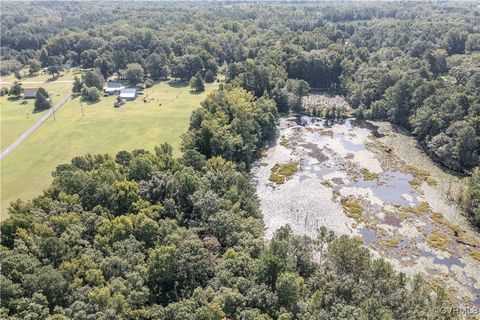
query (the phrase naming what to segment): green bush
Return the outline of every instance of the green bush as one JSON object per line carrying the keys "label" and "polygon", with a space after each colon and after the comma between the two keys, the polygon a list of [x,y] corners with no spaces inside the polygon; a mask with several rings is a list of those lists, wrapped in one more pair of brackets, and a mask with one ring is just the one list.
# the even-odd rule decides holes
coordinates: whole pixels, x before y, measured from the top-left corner
{"label": "green bush", "polygon": [[83,100],[91,102],[95,102],[100,100],[101,92],[97,88],[93,87],[89,87],[87,88],[83,88],[81,93],[82,97]]}

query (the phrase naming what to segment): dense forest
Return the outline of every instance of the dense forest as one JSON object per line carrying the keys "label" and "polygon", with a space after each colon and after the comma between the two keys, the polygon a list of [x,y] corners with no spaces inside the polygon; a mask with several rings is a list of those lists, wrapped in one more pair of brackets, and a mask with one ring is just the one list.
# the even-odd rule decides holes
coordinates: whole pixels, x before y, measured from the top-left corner
{"label": "dense forest", "polygon": [[120,151],[114,157],[103,155],[75,157],[70,164],[59,165],[54,173],[54,181],[44,194],[29,202],[17,201],[10,207],[10,218],[2,223],[1,280],[2,318],[17,319],[210,319],[417,319],[427,315],[435,319],[449,303],[442,288],[433,289],[419,278],[409,279],[381,259],[374,259],[359,240],[335,236],[332,231],[321,229],[316,239],[294,235],[289,227],[281,228],[270,242],[264,242],[262,217],[255,194],[244,169],[251,161],[254,153],[274,131],[277,115],[274,101],[264,97],[256,99],[244,89],[228,85],[210,95],[199,110],[193,114],[189,130],[184,139],[183,157],[173,159],[171,147],[163,143],[152,153],[144,150]]}
{"label": "dense forest", "polygon": [[311,88],[317,88],[344,95],[355,109],[358,116],[374,119],[386,119],[413,133],[431,157],[448,168],[465,173],[479,164],[480,108],[480,10],[475,2],[441,3],[383,3],[373,4],[351,3],[332,6],[307,4],[294,6],[277,4],[203,5],[199,4],[117,3],[86,3],[66,2],[18,5],[9,2],[2,5],[2,73],[14,72],[23,66],[37,67],[78,66],[85,68],[98,68],[105,77],[117,73],[124,74],[128,64],[139,63],[149,78],[162,79],[169,76],[186,80],[198,73],[215,75],[223,70],[228,81],[239,85],[259,97],[266,94],[275,100],[281,112],[298,106],[302,85],[287,86],[287,79],[305,80]]}
{"label": "dense forest", "polygon": [[407,278],[381,259],[373,258],[361,242],[321,228],[316,239],[296,235],[287,227],[279,229],[271,241],[265,241],[261,211],[247,174],[259,150],[274,134],[279,114],[301,109],[301,98],[312,89],[343,95],[351,104],[357,117],[387,120],[411,132],[434,160],[459,173],[472,173],[463,202],[466,210],[480,227],[479,168],[480,130],[480,10],[476,3],[421,3],[265,4],[118,2],[56,2],[28,3],[2,2],[1,55],[1,74],[16,73],[22,68],[58,70],[75,66],[97,70],[106,78],[114,74],[125,76],[130,65],[139,64],[146,79],[209,77],[225,74],[225,82],[192,115],[189,129],[183,137],[182,156],[174,159],[171,147],[164,144],[153,150],[120,151],[115,155],[81,155],[56,168],[52,185],[34,200],[12,202],[8,219],[1,223],[1,317],[11,319],[334,319],[447,319],[452,315],[441,313],[449,303],[442,288],[433,288],[418,278]]}

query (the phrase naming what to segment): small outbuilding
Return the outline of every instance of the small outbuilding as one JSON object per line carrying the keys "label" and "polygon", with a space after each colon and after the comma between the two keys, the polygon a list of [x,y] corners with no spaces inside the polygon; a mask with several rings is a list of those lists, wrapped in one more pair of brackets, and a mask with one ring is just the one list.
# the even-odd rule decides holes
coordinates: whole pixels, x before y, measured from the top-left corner
{"label": "small outbuilding", "polygon": [[135,100],[137,96],[137,89],[135,88],[123,88],[125,89],[121,90],[120,95],[121,98],[126,100],[129,101]]}
{"label": "small outbuilding", "polygon": [[24,88],[24,99],[35,99],[36,97],[37,91],[38,93],[39,88]]}
{"label": "small outbuilding", "polygon": [[104,89],[104,93],[110,95],[116,95],[120,94],[123,89],[125,89],[125,88],[121,83],[110,81],[112,82],[108,82],[106,87]]}

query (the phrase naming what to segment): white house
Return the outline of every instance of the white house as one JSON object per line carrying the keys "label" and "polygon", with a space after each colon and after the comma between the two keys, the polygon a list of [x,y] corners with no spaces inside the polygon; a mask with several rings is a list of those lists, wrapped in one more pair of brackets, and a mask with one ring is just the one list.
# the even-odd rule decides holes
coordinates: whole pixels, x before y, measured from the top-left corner
{"label": "white house", "polygon": [[125,89],[125,88],[121,83],[115,82],[108,82],[106,87],[104,89],[104,93],[108,94],[109,95],[116,95],[120,94],[123,89]]}
{"label": "white house", "polygon": [[137,89],[135,88],[125,88],[121,90],[120,95],[121,98],[126,100],[128,101],[135,100],[135,99],[137,95]]}

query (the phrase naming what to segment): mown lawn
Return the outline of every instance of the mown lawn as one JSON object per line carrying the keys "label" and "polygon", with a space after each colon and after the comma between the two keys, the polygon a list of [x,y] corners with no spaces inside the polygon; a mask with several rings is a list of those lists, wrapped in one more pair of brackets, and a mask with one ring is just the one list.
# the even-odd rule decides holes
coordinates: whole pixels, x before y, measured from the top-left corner
{"label": "mown lawn", "polygon": [[[29,99],[25,100],[21,98],[17,100],[12,100],[12,97],[6,96],[1,96],[0,99],[1,148],[3,150],[16,140],[20,135],[42,116],[45,111],[39,112],[34,112],[34,99]],[[54,104],[71,91],[72,85],[71,83],[66,83],[50,82],[52,83],[36,84],[23,84],[22,88],[34,88],[43,87],[48,91],[52,99],[52,103]]]}
{"label": "mown lawn", "polygon": [[139,148],[153,150],[154,146],[167,142],[171,144],[178,156],[181,135],[186,131],[192,111],[197,108],[208,93],[219,86],[206,84],[206,91],[200,94],[191,93],[188,86],[162,83],[145,90],[145,96],[148,102],[144,104],[142,95],[136,101],[128,102],[120,109],[113,108],[115,97],[103,97],[100,102],[93,104],[82,103],[85,115],[81,112],[80,98],[72,98],[57,112],[55,121],[51,118],[14,151],[1,162],[1,202],[2,218],[6,217],[6,209],[9,203],[17,198],[28,199],[41,193],[51,182],[51,173],[58,164],[67,163],[75,156],[90,153],[115,153],[121,150],[131,150]]}
{"label": "mown lawn", "polygon": [[[36,75],[32,76],[28,76],[28,68],[25,68],[20,71],[23,77],[22,79],[18,80],[15,78],[14,74],[10,74],[5,76],[0,77],[0,82],[27,81],[50,81],[52,77],[51,75],[42,70],[37,73]],[[67,69],[61,72],[59,77],[55,80],[65,81],[66,80],[73,80],[75,75],[80,76],[81,74],[81,70],[77,68],[70,68],[72,69]],[[5,84],[1,86],[6,86]]]}

